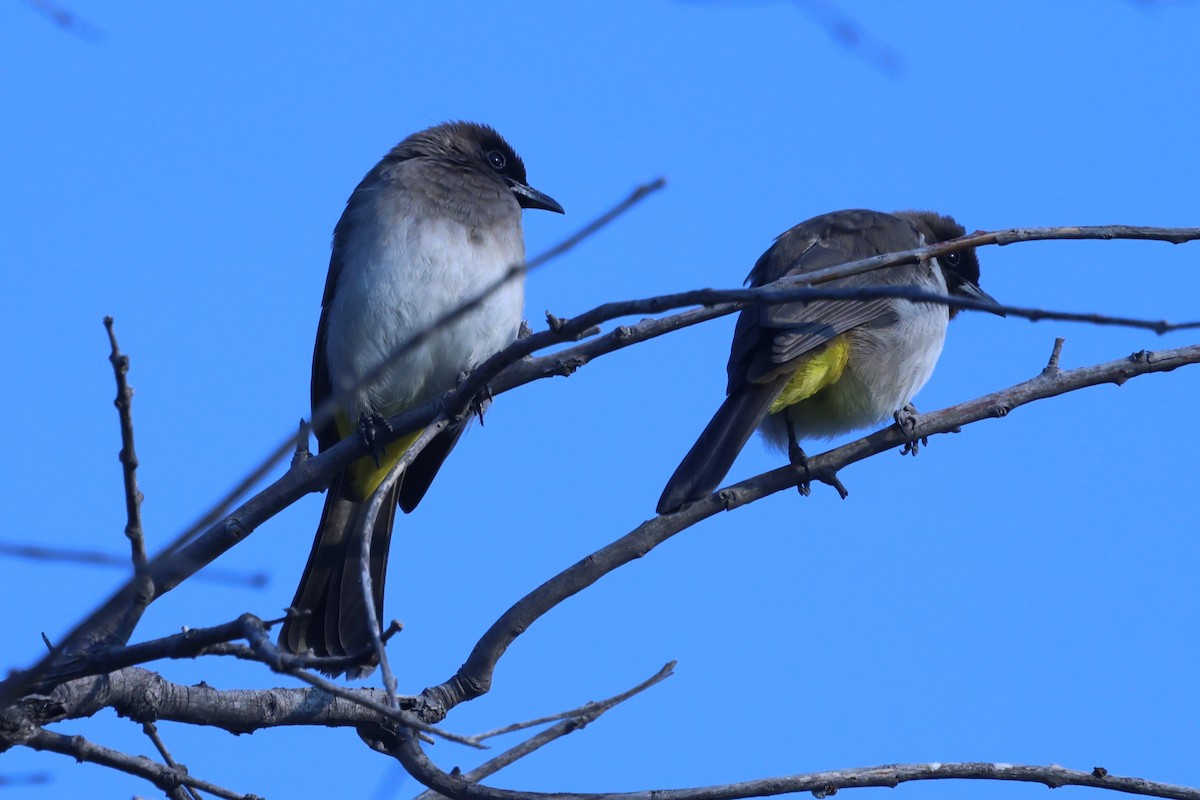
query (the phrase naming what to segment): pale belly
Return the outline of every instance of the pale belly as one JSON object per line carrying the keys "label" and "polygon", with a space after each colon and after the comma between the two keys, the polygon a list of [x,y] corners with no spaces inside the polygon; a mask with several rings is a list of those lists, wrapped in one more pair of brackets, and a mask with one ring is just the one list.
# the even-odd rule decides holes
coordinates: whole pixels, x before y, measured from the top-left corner
{"label": "pale belly", "polygon": [[434,332],[384,369],[382,376],[354,394],[353,415],[369,411],[388,416],[438,396],[455,387],[460,376],[514,340],[523,314],[523,278],[517,277],[489,295],[479,306],[449,322],[438,325],[438,319],[480,294],[525,257],[520,224],[482,233],[448,219],[396,226],[388,230],[359,230],[353,251],[358,257],[343,264],[334,301],[330,304],[326,343],[329,371],[334,391],[348,391],[414,337],[436,325]]}
{"label": "pale belly", "polygon": [[948,321],[947,307],[907,304],[909,313],[886,334],[865,327],[849,331],[851,357],[840,380],[809,398],[765,417],[760,426],[764,440],[773,447],[786,450],[788,442],[785,414],[789,418],[798,439],[834,437],[848,432],[878,425],[910,402],[931,377],[943,347]]}

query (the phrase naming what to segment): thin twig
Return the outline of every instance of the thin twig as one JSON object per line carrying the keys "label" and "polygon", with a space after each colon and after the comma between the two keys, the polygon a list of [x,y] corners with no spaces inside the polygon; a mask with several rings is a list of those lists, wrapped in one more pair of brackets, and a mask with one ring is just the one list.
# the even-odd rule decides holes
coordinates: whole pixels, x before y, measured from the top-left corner
{"label": "thin twig", "polygon": [[373,648],[379,662],[386,692],[391,706],[399,710],[396,678],[390,666],[381,632],[381,627],[375,607],[373,583],[371,576],[371,550],[375,523],[384,502],[395,503],[392,490],[399,478],[431,441],[447,427],[448,421],[443,417],[426,428],[391,467],[369,500],[364,514],[358,555],[361,589],[364,600],[364,609]]}
{"label": "thin twig", "polygon": [[1054,374],[1060,371],[1059,365],[1062,349],[1065,342],[1063,337],[1056,338],[1047,364],[1043,371],[1044,374]]}
{"label": "thin twig", "polygon": [[651,195],[665,188],[666,184],[665,178],[659,177],[636,187],[628,196],[584,226],[575,233],[526,262],[526,272],[531,271],[563,255],[606,227]]}
{"label": "thin twig", "polygon": [[91,742],[81,736],[67,736],[37,728],[21,744],[36,750],[55,752],[72,757],[79,762],[93,763],[143,778],[165,792],[182,785],[190,786],[218,797],[230,800],[262,800],[255,795],[238,793],[212,783],[192,777],[185,771],[156,763],[145,757],[126,754]]}
{"label": "thin twig", "polygon": [[[599,702],[590,702],[574,710],[477,735],[473,738],[477,741],[526,728],[554,720],[563,720],[557,724],[535,735],[462,775],[465,780],[475,783],[495,773],[557,739],[582,729],[609,710],[664,680],[672,675],[676,662],[672,661],[665,665],[654,675],[631,689]],[[418,795],[414,800],[432,800],[442,796],[431,790]]]}
{"label": "thin twig", "polygon": [[25,2],[62,29],[94,44],[102,42],[105,38],[105,34],[103,30],[87,20],[74,13],[61,4],[50,0],[27,0]]}
{"label": "thin twig", "polygon": [[113,404],[118,409],[122,446],[118,457],[122,466],[127,518],[125,533],[130,542],[135,573],[139,575],[146,573],[147,561],[141,507],[144,497],[138,486],[136,473],[139,463],[134,444],[134,429],[131,410],[133,391],[126,380],[130,365],[129,357],[121,352],[115,336],[113,318],[107,315],[103,321],[111,346],[109,360],[113,368],[117,387],[117,394]]}
{"label": "thin twig", "polygon": [[110,630],[95,633],[86,641],[64,641],[63,648],[66,652],[93,647],[98,643],[126,642],[154,597],[153,580],[149,573],[141,511],[141,507],[144,497],[138,486],[136,473],[139,463],[134,446],[134,430],[131,411],[133,392],[127,381],[129,358],[121,352],[115,336],[113,317],[107,315],[103,320],[110,344],[110,362],[114,371],[118,391],[114,403],[118,411],[122,447],[118,456],[122,467],[127,517],[125,534],[130,542],[134,572],[130,584],[131,590],[130,601]]}
{"label": "thin twig", "polygon": [[[43,561],[83,564],[95,566],[128,568],[129,557],[101,551],[0,541],[0,555]],[[266,572],[248,572],[214,566],[196,573],[195,578],[200,581],[258,589],[266,586],[271,580]]]}
{"label": "thin twig", "polygon": [[882,39],[873,36],[837,5],[823,0],[792,0],[795,4],[806,12],[841,46],[871,64],[888,77],[896,78],[903,72],[904,64],[902,56]]}
{"label": "thin twig", "polygon": [[10,787],[24,785],[43,785],[51,782],[51,777],[50,773],[44,772],[37,772],[25,774],[0,774],[0,789]]}
{"label": "thin twig", "polygon": [[575,709],[536,719],[513,724],[475,735],[471,738],[477,742],[547,723],[567,719],[585,717],[599,710],[600,714],[673,675],[677,662],[672,660],[659,669],[655,674],[641,683],[621,693],[601,701],[591,701]]}
{"label": "thin twig", "polygon": [[[147,721],[142,723],[143,732],[153,743],[166,764],[173,769],[187,774],[188,770],[175,761],[158,732],[155,722]],[[180,785],[168,791],[169,796],[176,800],[201,800],[199,794],[191,787]]]}

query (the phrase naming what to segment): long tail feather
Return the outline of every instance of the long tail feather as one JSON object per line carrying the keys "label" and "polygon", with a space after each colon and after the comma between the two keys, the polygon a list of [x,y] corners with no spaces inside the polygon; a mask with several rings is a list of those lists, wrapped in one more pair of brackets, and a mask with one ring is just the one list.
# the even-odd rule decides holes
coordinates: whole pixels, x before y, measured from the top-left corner
{"label": "long tail feather", "polygon": [[786,378],[763,384],[744,384],[727,397],[668,482],[657,505],[657,513],[664,514],[675,510],[684,504],[704,498],[717,488],[728,472],[740,452],[767,412],[771,404],[786,382]]}
{"label": "long tail feather", "polygon": [[[292,604],[295,614],[284,623],[279,638],[280,646],[292,653],[310,652],[318,656],[348,656],[366,651],[372,643],[366,617],[359,562],[362,531],[367,503],[355,501],[345,490],[346,477],[343,473],[329,489],[311,553]],[[398,485],[384,501],[374,525],[369,567],[376,617],[381,620],[388,555],[399,490]],[[349,678],[364,677],[373,667],[367,665],[345,671]]]}

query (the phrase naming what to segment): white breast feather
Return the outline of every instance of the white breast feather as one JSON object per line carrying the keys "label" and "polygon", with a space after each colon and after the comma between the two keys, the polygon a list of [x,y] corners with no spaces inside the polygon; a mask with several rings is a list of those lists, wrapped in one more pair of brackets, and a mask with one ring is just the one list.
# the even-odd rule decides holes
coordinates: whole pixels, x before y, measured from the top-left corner
{"label": "white breast feather", "polygon": [[[335,295],[328,312],[327,358],[334,391],[349,389],[391,354],[403,342],[479,292],[524,258],[524,243],[519,221],[479,231],[474,241],[466,225],[444,217],[414,221],[412,214],[382,214],[366,203],[346,245],[342,264]],[[357,394],[356,414],[370,410],[387,416],[452,390],[460,375],[513,341],[520,323],[523,303],[523,279],[516,278],[491,295],[482,305],[449,324],[387,369],[383,378]]]}

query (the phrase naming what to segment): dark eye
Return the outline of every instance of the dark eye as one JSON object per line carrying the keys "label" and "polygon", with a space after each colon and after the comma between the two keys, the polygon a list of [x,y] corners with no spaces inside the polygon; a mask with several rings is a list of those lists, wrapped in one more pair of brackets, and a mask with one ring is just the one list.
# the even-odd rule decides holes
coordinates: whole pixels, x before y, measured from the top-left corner
{"label": "dark eye", "polygon": [[487,152],[486,157],[492,168],[498,171],[503,170],[507,164],[507,160],[505,156],[502,152],[495,150]]}
{"label": "dark eye", "polygon": [[952,269],[957,268],[961,261],[961,252],[950,252],[939,257],[945,267]]}

